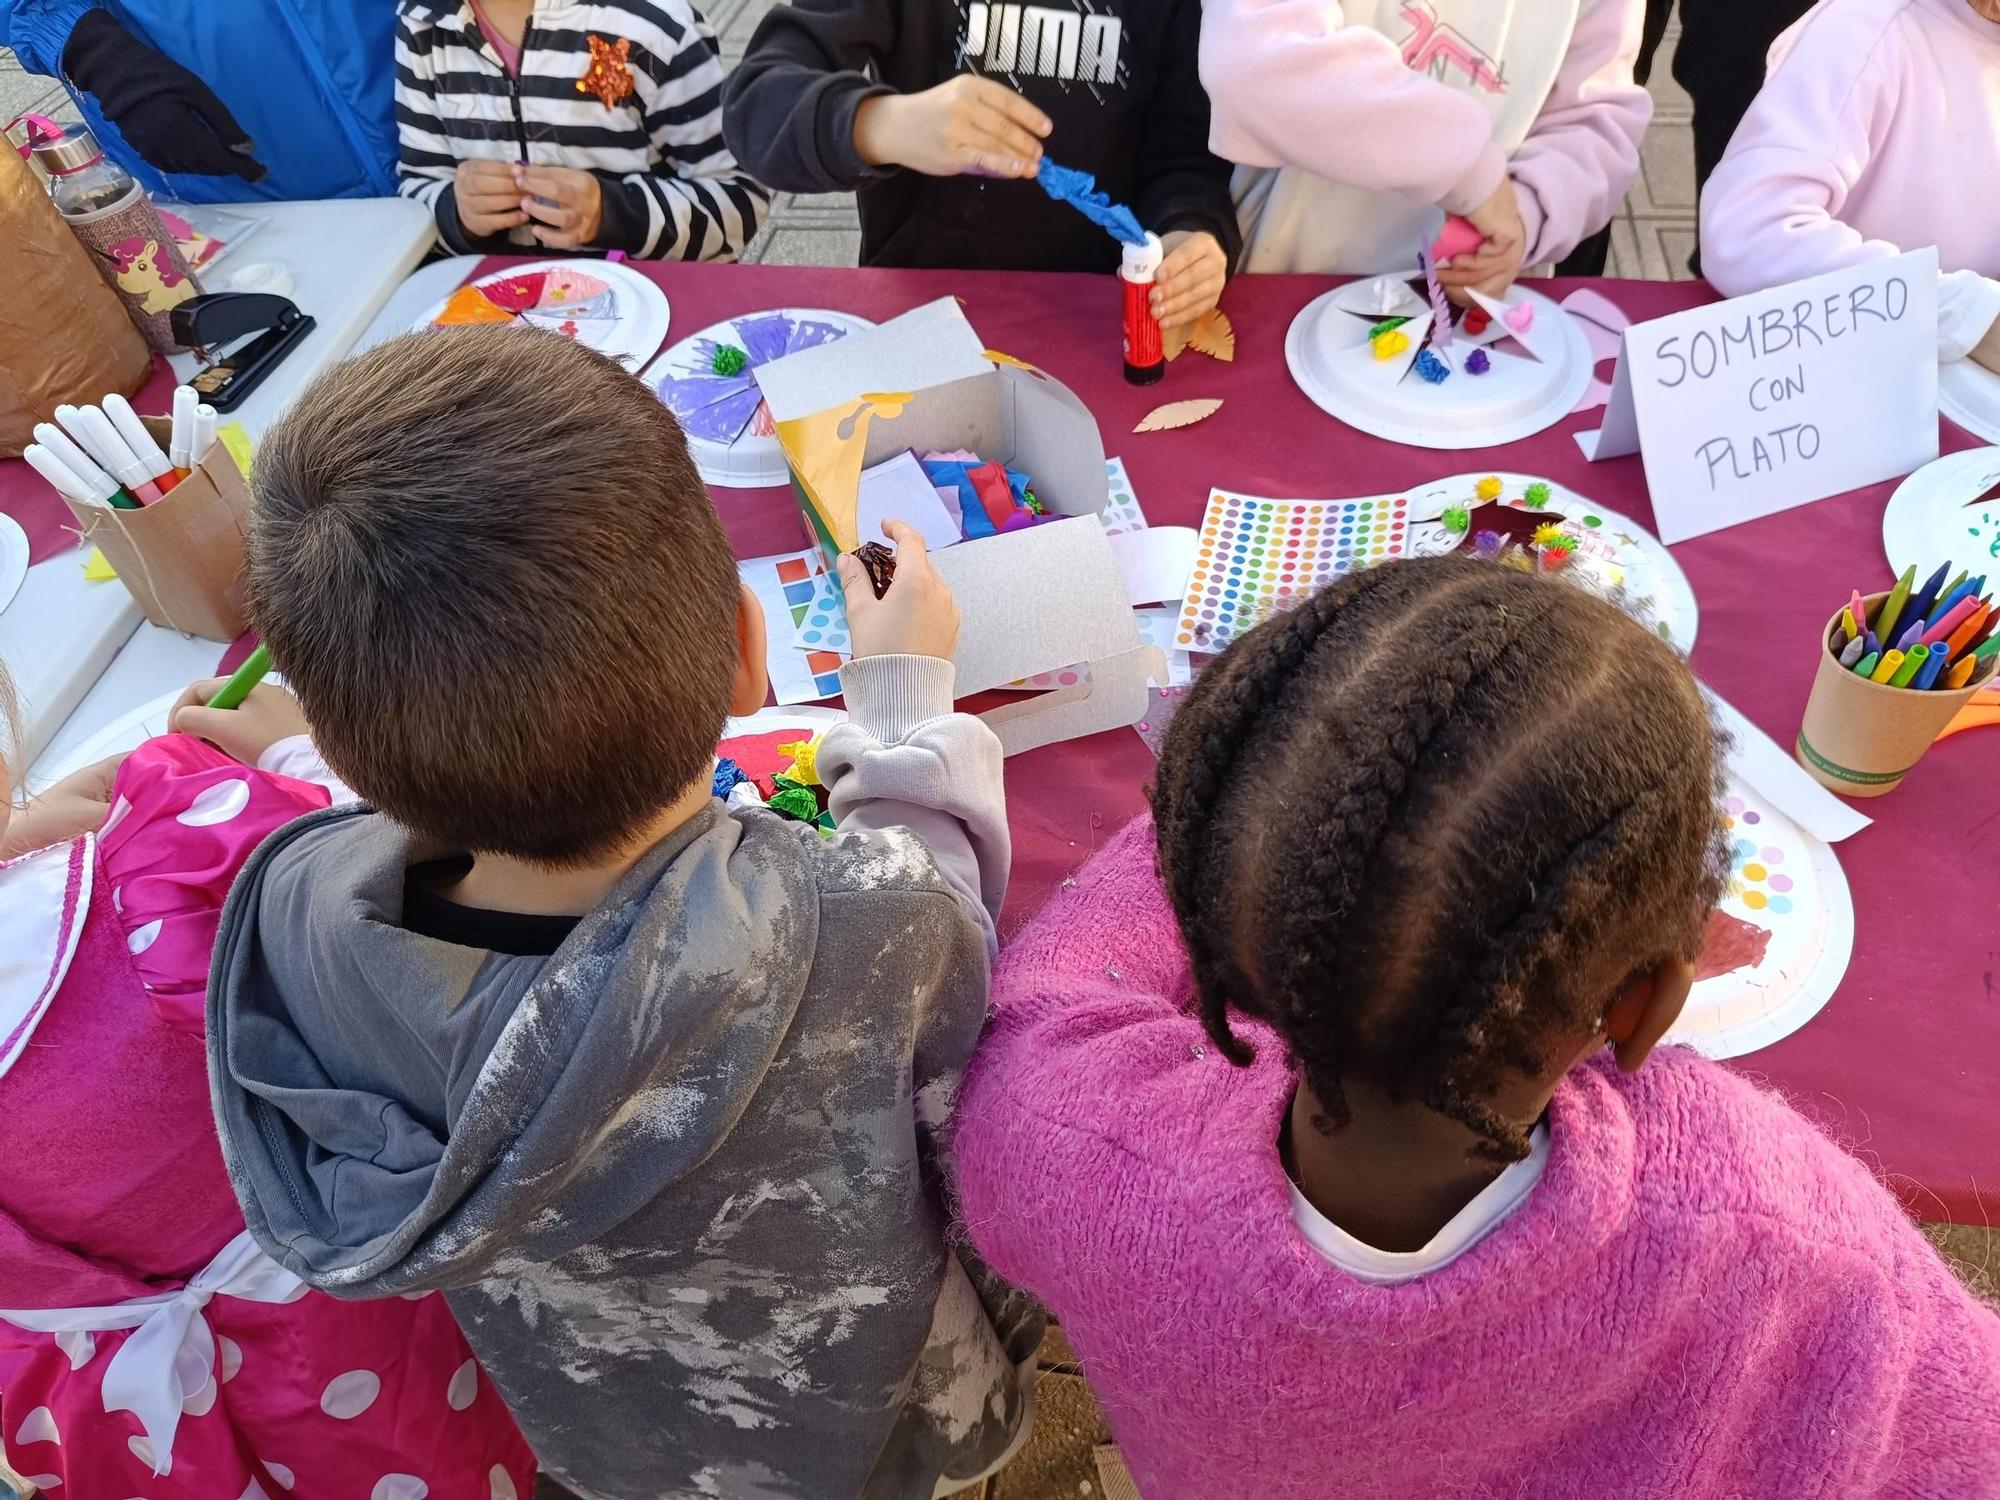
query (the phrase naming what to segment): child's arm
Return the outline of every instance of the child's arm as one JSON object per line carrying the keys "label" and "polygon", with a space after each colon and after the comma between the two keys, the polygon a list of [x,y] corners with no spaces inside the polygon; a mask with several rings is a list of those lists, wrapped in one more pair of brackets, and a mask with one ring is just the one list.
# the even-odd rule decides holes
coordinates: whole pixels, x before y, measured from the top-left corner
{"label": "child's arm", "polygon": [[[1776,44],[1767,80],[1702,194],[1700,237],[1703,275],[1731,297],[1896,255],[1903,248],[1884,240],[1867,238],[1840,219],[1849,196],[1868,171],[1876,140],[1894,118],[1896,86],[1879,54],[1891,44],[1875,11],[1838,5],[1822,8]],[[1938,300],[1938,351],[1941,360],[1963,359],[1990,333],[2000,315],[2000,282],[1967,269],[1940,273]],[[1948,153],[1952,143],[1939,140],[1935,149]]]}
{"label": "child's arm", "polygon": [[1644,6],[1636,0],[1586,0],[1553,87],[1526,138],[1512,155],[1508,167],[1526,234],[1525,264],[1534,265],[1559,260],[1612,219],[1638,171],[1640,142],[1652,115],[1651,95],[1635,81],[1633,71],[1641,42]]}
{"label": "child's arm", "polygon": [[1161,270],[1152,312],[1167,329],[1190,324],[1216,305],[1228,274],[1237,262],[1243,245],[1230,186],[1232,167],[1209,149],[1211,111],[1199,74],[1200,0],[1176,0],[1162,42],[1162,69],[1149,109],[1139,164],[1143,184],[1134,206],[1141,222],[1167,241],[1168,257]]}
{"label": "child's arm", "polygon": [[308,722],[287,690],[268,682],[255,685],[236,709],[213,709],[205,706],[228,679],[218,678],[192,683],[169,713],[169,729],[206,741],[241,764],[255,766],[258,770],[320,787],[328,793],[331,805],[344,805],[357,800],[352,790],[328,767],[311,741]]}
{"label": "child's arm", "polygon": [[509,162],[459,160],[450,137],[435,127],[440,120],[431,47],[433,29],[429,22],[399,13],[396,30],[394,95],[398,134],[398,193],[432,209],[441,242],[456,254],[495,253],[508,248],[508,230],[526,221]]}
{"label": "child's arm", "polygon": [[940,872],[981,923],[990,949],[1011,863],[999,742],[977,718],[953,712],[953,665],[958,619],[951,593],[931,568],[920,535],[897,521],[887,527],[898,548],[895,578],[883,599],[877,600],[863,570],[849,553],[838,559],[855,656],[840,673],[850,719],[828,731],[817,755],[817,768],[840,830],[906,827],[924,842]]}
{"label": "child's arm", "polygon": [[1410,70],[1391,40],[1365,26],[1347,24],[1337,0],[1206,0],[1201,15],[1200,76],[1212,103],[1212,148],[1231,161],[1258,167],[1294,166],[1325,178],[1371,190],[1399,192],[1468,216],[1494,194],[1505,178],[1506,160],[1492,139],[1490,115],[1478,101]]}

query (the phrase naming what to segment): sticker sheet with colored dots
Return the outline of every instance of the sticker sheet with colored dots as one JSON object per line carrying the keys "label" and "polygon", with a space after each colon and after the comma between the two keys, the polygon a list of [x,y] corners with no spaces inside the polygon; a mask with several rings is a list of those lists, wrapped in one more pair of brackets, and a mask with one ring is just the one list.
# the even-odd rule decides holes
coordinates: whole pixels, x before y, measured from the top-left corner
{"label": "sticker sheet with colored dots", "polygon": [[1279,500],[1212,491],[1174,641],[1181,650],[1219,652],[1236,637],[1335,577],[1406,553],[1409,541],[1409,501],[1405,496],[1389,495],[1343,500]]}
{"label": "sticker sheet with colored dots", "polygon": [[1667,1040],[1687,1045],[1715,1059],[1739,1056],[1776,1042],[1806,1024],[1834,995],[1851,957],[1854,915],[1847,882],[1831,846],[1809,834],[1733,775],[1723,804],[1730,866],[1722,900],[1711,918],[1693,989]]}
{"label": "sticker sheet with colored dots", "polygon": [[808,620],[811,603],[824,569],[815,550],[740,561],[739,575],[758,597],[767,623],[767,665],[776,702],[789,705],[838,696],[841,655],[833,651],[800,649],[796,637],[799,626]]}

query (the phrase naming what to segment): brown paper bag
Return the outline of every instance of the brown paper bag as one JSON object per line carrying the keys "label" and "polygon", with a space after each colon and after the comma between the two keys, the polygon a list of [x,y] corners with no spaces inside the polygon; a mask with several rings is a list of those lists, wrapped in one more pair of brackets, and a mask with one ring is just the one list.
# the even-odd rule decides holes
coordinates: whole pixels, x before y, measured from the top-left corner
{"label": "brown paper bag", "polygon": [[143,340],[48,197],[46,189],[12,148],[0,146],[0,235],[7,286],[0,300],[0,457],[17,457],[31,441],[34,423],[50,420],[57,404],[99,402],[110,391],[130,395],[142,385],[150,372],[150,355]]}
{"label": "brown paper bag", "polygon": [[[132,511],[70,501],[69,508],[79,523],[84,544],[98,546],[152,624],[223,643],[235,640],[248,625],[244,543],[250,514],[250,497],[245,479],[225,445],[218,441],[189,475],[159,500]],[[143,422],[163,448],[170,439],[172,425],[166,418],[146,417]]]}

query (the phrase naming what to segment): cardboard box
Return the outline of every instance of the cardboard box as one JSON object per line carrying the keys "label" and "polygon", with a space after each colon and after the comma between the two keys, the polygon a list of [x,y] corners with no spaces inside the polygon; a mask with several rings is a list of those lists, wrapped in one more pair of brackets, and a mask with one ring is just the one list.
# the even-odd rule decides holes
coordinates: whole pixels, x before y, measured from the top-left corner
{"label": "cardboard box", "polygon": [[899,451],[969,450],[1028,474],[1054,519],[1011,533],[956,544],[932,554],[936,568],[956,592],[962,621],[956,658],[958,691],[966,696],[1043,672],[1085,663],[1090,677],[1075,688],[1025,698],[983,715],[1009,754],[1139,721],[1149,705],[1149,679],[1165,680],[1164,654],[1140,638],[1110,544],[1096,518],[1110,497],[1101,434],[1088,408],[1060,382],[1020,360],[985,350],[953,298],[926,304],[868,331],[761,366],[755,372],[793,476],[794,491],[809,534],[829,560],[857,545],[855,516],[861,472]]}

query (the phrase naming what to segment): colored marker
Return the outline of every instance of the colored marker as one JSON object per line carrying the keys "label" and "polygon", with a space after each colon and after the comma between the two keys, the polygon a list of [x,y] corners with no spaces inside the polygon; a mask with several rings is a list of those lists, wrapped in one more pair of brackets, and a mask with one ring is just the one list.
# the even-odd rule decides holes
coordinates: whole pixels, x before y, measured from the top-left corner
{"label": "colored marker", "polygon": [[38,423],[34,429],[35,438],[80,479],[93,497],[120,509],[138,509],[138,502],[118,485],[115,479],[99,466],[58,427],[52,423]]}
{"label": "colored marker", "polygon": [[1927,626],[1933,626],[1961,600],[1968,597],[1977,598],[1984,586],[1984,576],[1974,579],[1964,579],[1943,594],[1927,617]]}
{"label": "colored marker", "polygon": [[89,498],[83,481],[43,445],[30,443],[23,451],[22,456],[38,474],[62,495],[80,503],[87,503]]}
{"label": "colored marker", "polygon": [[1838,658],[1839,664],[1844,668],[1852,669],[1864,654],[1865,640],[1862,636],[1857,635],[1842,648]]}
{"label": "colored marker", "polygon": [[1906,620],[1927,616],[1943,587],[1949,572],[1949,562],[1940,565],[1921,590],[1914,594],[1902,619]]}
{"label": "colored marker", "polygon": [[1915,566],[1911,565],[1905,570],[1888,596],[1884,601],[1873,623],[1873,627],[1878,637],[1887,638],[1900,617],[1909,598],[1915,575]]}
{"label": "colored marker", "polygon": [[217,413],[213,406],[201,402],[196,408],[193,433],[192,453],[196,464],[203,460],[216,441]]}
{"label": "colored marker", "polygon": [[1844,644],[1858,638],[1858,629],[1855,618],[1850,607],[1844,606],[1841,612],[1839,627],[1841,640]]}
{"label": "colored marker", "polygon": [[1941,650],[1932,650],[1912,685],[1919,690],[1927,690],[1931,688],[1946,667],[1946,654]]}
{"label": "colored marker", "polygon": [[272,667],[271,658],[265,646],[260,642],[208,702],[206,706],[213,709],[232,710],[239,707],[251,691]]}
{"label": "colored marker", "polygon": [[2000,633],[1994,633],[1986,641],[1974,648],[1967,659],[1983,661],[1990,658],[2000,651]]}
{"label": "colored marker", "polygon": [[1974,613],[1953,632],[1947,640],[1944,654],[1954,659],[1963,653],[1972,644],[1992,614],[1991,595],[1980,601]]}
{"label": "colored marker", "polygon": [[1949,690],[1962,688],[1968,683],[1979,660],[1977,656],[1967,656],[1951,667],[1945,675],[1944,687]]}
{"label": "colored marker", "polygon": [[178,477],[185,478],[192,469],[195,461],[193,450],[196,412],[199,402],[197,394],[190,386],[180,385],[174,389],[171,410],[171,431],[168,456]]}
{"label": "colored marker", "polygon": [[1919,638],[1924,645],[1936,645],[1948,640],[1950,636],[1964,621],[1972,616],[1979,606],[1977,598],[1969,595],[1956,602],[1944,615],[1935,619]]}
{"label": "colored marker", "polygon": [[169,492],[179,481],[167,456],[140,419],[128,400],[121,394],[113,393],[104,397],[103,408],[114,429],[162,494]]}
{"label": "colored marker", "polygon": [[1918,644],[1906,653],[1888,683],[1893,687],[1908,687],[1928,660],[1931,653],[1929,646]]}
{"label": "colored marker", "polygon": [[76,415],[87,437],[85,445],[143,505],[160,499],[160,493],[141,463],[125,446],[103,411],[93,405],[76,409]]}
{"label": "colored marker", "polygon": [[1892,649],[1882,656],[1869,676],[1871,682],[1888,685],[1905,658],[1905,652]]}
{"label": "colored marker", "polygon": [[1871,652],[1864,655],[1854,668],[1855,674],[1871,680],[1878,665],[1878,654]]}

